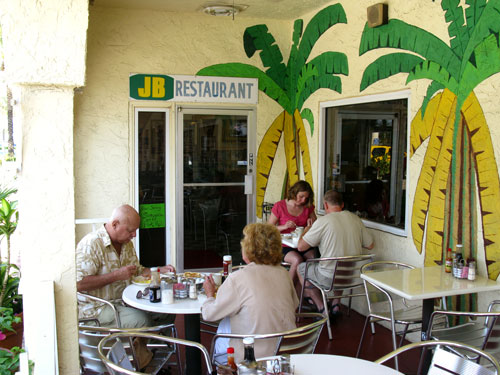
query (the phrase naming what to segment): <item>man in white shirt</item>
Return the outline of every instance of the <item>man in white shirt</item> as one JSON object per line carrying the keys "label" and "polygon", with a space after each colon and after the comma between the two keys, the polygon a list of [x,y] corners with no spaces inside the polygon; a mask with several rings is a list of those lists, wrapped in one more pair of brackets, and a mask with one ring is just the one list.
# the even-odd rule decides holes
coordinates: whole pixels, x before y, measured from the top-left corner
{"label": "man in white shirt", "polygon": [[[343,211],[344,204],[341,193],[331,190],[325,193],[324,200],[324,207],[326,214],[322,217],[318,218],[312,225],[306,227],[298,243],[298,251],[305,251],[311,247],[318,246],[321,257],[329,257],[358,255],[362,253],[362,247],[371,250],[374,245],[373,238],[359,217],[348,211]],[[331,285],[332,277],[332,270],[334,262],[321,262],[311,264],[308,268],[308,277],[314,280],[327,288]],[[323,312],[324,308],[320,292],[315,288],[311,289],[306,289],[306,294],[311,297],[317,307],[319,312]],[[299,264],[298,271],[299,280],[303,285],[306,262]],[[339,310],[339,300],[335,299],[332,303],[332,315],[338,314]]]}

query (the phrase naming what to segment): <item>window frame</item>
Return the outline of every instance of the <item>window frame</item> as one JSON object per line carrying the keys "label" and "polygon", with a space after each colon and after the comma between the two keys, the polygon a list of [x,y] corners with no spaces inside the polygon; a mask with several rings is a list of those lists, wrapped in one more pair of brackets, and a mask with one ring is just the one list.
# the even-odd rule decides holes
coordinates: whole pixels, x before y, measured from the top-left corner
{"label": "window frame", "polygon": [[[333,100],[320,103],[318,145],[318,168],[316,205],[318,214],[323,215],[325,214],[323,203],[325,177],[324,173],[325,167],[325,162],[326,148],[323,141],[326,135],[326,110],[333,107],[377,102],[382,101],[407,99],[407,112],[406,125],[407,133],[406,152],[409,156],[410,134],[410,120],[409,120],[411,104],[411,90],[403,90],[401,91],[368,95],[360,97],[355,97]],[[409,166],[409,158],[407,158],[406,175],[405,204],[405,208],[404,229],[385,224],[363,219],[362,220],[366,227],[390,233],[395,235],[407,237],[410,221],[408,180],[410,182],[411,172]],[[401,119],[403,126],[405,119]]]}

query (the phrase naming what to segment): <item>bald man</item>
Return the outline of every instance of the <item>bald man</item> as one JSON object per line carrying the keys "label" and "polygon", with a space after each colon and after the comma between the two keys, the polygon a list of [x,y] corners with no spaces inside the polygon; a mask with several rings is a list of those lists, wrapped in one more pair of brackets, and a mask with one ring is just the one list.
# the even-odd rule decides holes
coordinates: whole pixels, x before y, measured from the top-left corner
{"label": "bald man", "polygon": [[[79,243],[76,250],[77,278],[77,290],[109,301],[121,300],[122,292],[129,285],[131,277],[141,275],[150,277],[150,269],[140,265],[132,241],[140,224],[140,217],[136,210],[129,205],[121,205],[114,210],[108,222],[95,231],[85,236]],[[123,328],[133,328],[156,325],[160,323],[171,322],[176,317],[150,313],[116,303],[115,305],[119,313],[121,323]],[[112,309],[107,305],[91,301],[79,301],[79,318],[97,318],[102,326],[111,326],[116,325]],[[160,267],[160,272],[175,272],[174,266],[169,266]]]}

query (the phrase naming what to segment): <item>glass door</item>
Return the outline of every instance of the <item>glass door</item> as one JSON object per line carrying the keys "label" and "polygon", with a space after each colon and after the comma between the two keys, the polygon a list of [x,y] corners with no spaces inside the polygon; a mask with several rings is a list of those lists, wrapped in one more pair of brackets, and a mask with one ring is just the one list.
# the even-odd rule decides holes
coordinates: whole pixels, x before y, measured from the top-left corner
{"label": "glass door", "polygon": [[167,219],[165,202],[166,192],[166,172],[168,164],[166,151],[168,122],[168,110],[157,108],[136,108],[135,113],[136,165],[135,178],[137,195],[136,199],[138,211],[141,217],[141,223],[136,240],[141,264],[147,267],[161,266],[171,262],[167,256],[169,244],[169,233],[167,229],[170,225]]}
{"label": "glass door", "polygon": [[242,236],[242,229],[253,215],[254,198],[253,175],[253,154],[250,147],[249,134],[251,134],[251,111],[231,110],[217,110],[182,108],[179,112],[177,133],[179,137],[178,143],[178,201],[183,209],[178,209],[177,268],[182,269],[204,269],[221,267],[223,254],[232,254],[234,265],[242,262],[239,243]]}

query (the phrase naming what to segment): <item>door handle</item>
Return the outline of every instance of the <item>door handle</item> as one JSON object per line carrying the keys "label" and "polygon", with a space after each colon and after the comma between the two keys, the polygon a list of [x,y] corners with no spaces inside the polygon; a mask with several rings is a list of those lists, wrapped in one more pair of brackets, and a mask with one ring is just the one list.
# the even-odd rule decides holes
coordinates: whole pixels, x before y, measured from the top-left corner
{"label": "door handle", "polygon": [[251,175],[247,174],[246,176],[245,174],[245,179],[244,194],[249,195],[253,193],[253,175]]}

